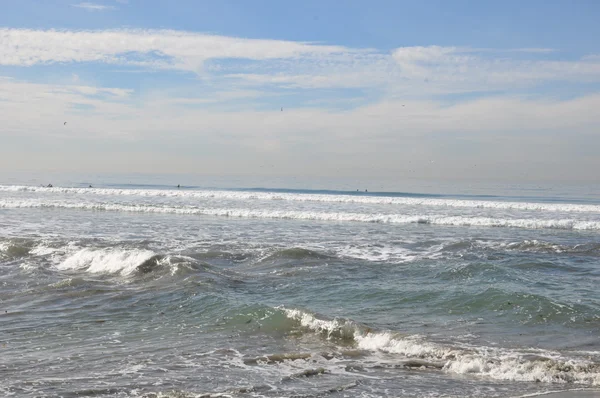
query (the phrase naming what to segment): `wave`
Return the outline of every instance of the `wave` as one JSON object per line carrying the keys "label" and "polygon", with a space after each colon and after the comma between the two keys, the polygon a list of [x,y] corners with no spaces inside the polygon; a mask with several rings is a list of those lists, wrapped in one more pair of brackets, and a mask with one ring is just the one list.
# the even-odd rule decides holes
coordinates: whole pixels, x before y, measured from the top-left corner
{"label": "wave", "polygon": [[[523,325],[532,324],[560,324],[575,327],[579,325],[600,321],[600,312],[592,305],[582,303],[572,302],[567,298],[563,297],[554,299],[543,295],[520,291],[507,291],[496,288],[488,288],[479,292],[464,292],[458,293],[447,299],[438,307],[440,311],[448,310],[457,315],[472,315],[480,313],[493,313],[496,318],[510,319]],[[470,279],[476,272],[484,272],[488,273],[495,272],[485,267],[468,266],[457,272]],[[474,268],[485,268],[480,270]]]}
{"label": "wave", "polygon": [[[500,252],[551,254],[559,256],[585,256],[596,257],[600,256],[600,243],[592,242],[579,243],[572,245],[535,239],[528,239],[517,241],[505,241],[474,239],[469,238],[461,240],[446,242],[442,243],[435,253],[441,256],[451,254],[465,256],[469,256],[485,254],[489,255],[493,253]],[[527,263],[516,264],[517,267],[521,266],[524,268],[544,268],[562,270],[580,271],[580,267],[558,263],[541,263],[537,262]]]}
{"label": "wave", "polygon": [[11,259],[16,258],[23,257],[28,255],[32,249],[30,244],[28,242],[8,241],[2,241],[0,244],[0,259],[5,258]]}
{"label": "wave", "polygon": [[159,266],[165,262],[167,258],[159,255],[150,250],[140,249],[127,250],[110,248],[111,249],[90,249],[86,248],[75,252],[55,267],[60,270],[85,270],[86,272],[98,274],[120,274],[124,276],[130,275],[136,272],[146,273]]}
{"label": "wave", "polygon": [[349,320],[337,318],[332,320],[323,319],[303,310],[279,307],[286,316],[300,323],[301,326],[330,338],[341,338],[354,344],[356,348],[375,354],[379,352],[396,356],[396,361],[390,366],[409,367],[422,366],[450,373],[483,376],[498,380],[558,383],[569,383],[595,386],[600,385],[600,363],[587,358],[565,356],[561,353],[537,349],[526,349],[520,350],[480,346],[456,346],[428,341],[417,335],[407,335],[390,331],[377,331]]}
{"label": "wave", "polygon": [[199,190],[195,191],[181,190],[135,189],[101,188],[38,187],[32,186],[0,185],[0,191],[9,192],[26,192],[57,193],[83,195],[159,197],[202,199],[236,200],[241,201],[255,200],[270,201],[321,202],[379,205],[393,205],[426,206],[458,208],[471,208],[509,210],[600,213],[600,205],[583,204],[522,202],[454,199],[377,196],[360,196],[350,195],[295,193],[242,191],[208,190]]}
{"label": "wave", "polygon": [[291,261],[295,263],[298,262],[307,263],[307,262],[331,259],[334,258],[318,251],[299,247],[295,247],[291,248],[279,249],[256,261],[258,264],[265,263],[269,263],[282,264]]}
{"label": "wave", "polygon": [[0,259],[6,259],[10,260],[27,257],[28,256],[43,256],[55,253],[58,249],[55,244],[44,239],[40,240],[35,240],[23,238],[16,238],[4,239],[0,238]]}
{"label": "wave", "polygon": [[102,203],[68,203],[55,201],[27,200],[6,200],[0,200],[0,208],[45,208],[127,212],[178,214],[246,218],[281,219],[345,222],[383,223],[398,224],[424,224],[448,226],[485,227],[503,227],[533,229],[595,230],[600,230],[600,221],[595,221],[571,219],[529,219],[428,215],[414,215],[371,213],[329,212],[318,212],[291,210],[268,210],[233,208],[201,208],[193,206],[182,206],[178,207],[154,205],[133,205]]}
{"label": "wave", "polygon": [[534,252],[538,252],[562,254],[596,255],[600,254],[600,244],[596,243],[588,243],[573,245],[564,245],[548,242],[532,239],[534,240],[526,240],[519,242],[505,243],[499,246],[501,249],[510,250]]}

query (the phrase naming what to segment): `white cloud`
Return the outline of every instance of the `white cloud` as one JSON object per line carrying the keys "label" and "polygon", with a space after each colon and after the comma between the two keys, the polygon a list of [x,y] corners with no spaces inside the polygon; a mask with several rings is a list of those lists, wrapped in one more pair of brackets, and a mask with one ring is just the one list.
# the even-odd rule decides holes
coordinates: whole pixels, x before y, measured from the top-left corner
{"label": "white cloud", "polygon": [[554,49],[538,48],[503,49],[499,50],[433,46],[398,48],[388,53],[374,50],[280,40],[242,38],[169,30],[139,30],[133,29],[90,31],[54,30],[34,30],[5,28],[0,30],[0,65],[27,66],[42,64],[91,62],[139,67],[145,70],[161,69],[187,71],[198,74],[204,79],[229,78],[229,84],[257,86],[268,85],[289,89],[335,88],[367,88],[385,91],[390,95],[419,96],[476,91],[509,90],[557,81],[578,82],[600,82],[600,59],[590,55],[578,59],[560,60]]}
{"label": "white cloud", "polygon": [[[600,158],[588,154],[589,148],[600,145],[600,95],[596,93],[569,99],[545,96],[530,88],[548,83],[600,82],[600,57],[592,54],[576,59],[561,59],[558,50],[540,48],[523,48],[498,50],[457,47],[404,47],[388,52],[291,41],[249,39],[167,30],[47,31],[0,28],[0,65],[27,66],[60,63],[65,73],[63,84],[37,84],[0,77],[0,136],[5,144],[0,164],[36,162],[14,155],[13,146],[30,142],[62,143],[60,156],[45,158],[50,164],[105,170],[103,155],[114,155],[114,148],[125,148],[119,167],[127,167],[127,155],[140,160],[138,167],[152,166],[163,171],[188,171],[194,166],[234,173],[259,173],[261,164],[268,162],[280,173],[322,173],[327,170],[353,175],[374,169],[387,174],[404,173],[418,163],[421,176],[446,177],[487,162],[489,169],[468,170],[469,175],[499,173],[505,168],[516,176],[524,168],[541,177],[553,170],[569,178],[597,178],[592,171],[600,168]],[[202,77],[189,79],[189,87],[173,87],[167,90],[143,88],[144,95],[118,87],[97,87],[72,72],[68,64],[90,62],[134,67],[138,70],[188,71]],[[440,99],[438,95],[496,90],[505,94],[477,94],[465,99]],[[366,89],[357,91],[374,93],[372,97],[342,94],[336,88]],[[285,106],[283,113],[277,100],[293,97],[304,107]],[[331,109],[332,102],[349,103],[343,111]],[[81,154],[87,152],[96,156],[93,162]],[[97,149],[99,143],[112,150]],[[531,96],[522,96],[517,93],[530,92]]]}
{"label": "white cloud", "polygon": [[[408,47],[396,49],[392,55],[402,71],[402,75],[410,79],[445,84],[453,84],[459,87],[484,90],[507,88],[512,88],[516,85],[532,84],[547,81],[600,81],[600,61],[586,57],[572,61],[562,61],[532,58],[527,59],[502,56],[495,56],[493,50],[478,50],[466,48],[432,46],[428,47]],[[531,53],[548,53],[549,49],[517,49],[516,52]]]}
{"label": "white cloud", "polygon": [[198,72],[206,61],[212,59],[240,58],[251,60],[265,60],[285,58],[314,57],[325,57],[332,54],[354,51],[338,46],[329,46],[306,43],[276,40],[247,39],[167,30],[119,30],[97,31],[63,31],[51,30],[47,31],[5,28],[0,30],[0,64],[28,66],[38,64],[65,62],[99,62],[129,65],[140,65],[157,68],[177,69]]}
{"label": "white cloud", "polygon": [[547,48],[518,48],[513,50],[511,50],[517,52],[532,53],[545,54],[557,52],[556,51],[555,49]]}
{"label": "white cloud", "polygon": [[96,95],[106,99],[123,99],[129,96],[133,90],[118,88],[110,88],[79,85],[64,85],[28,83],[9,78],[5,79],[3,77],[0,81],[0,100],[8,101],[10,102],[24,98],[30,99],[35,98],[51,98],[54,96],[59,99],[75,95],[93,96]]}
{"label": "white cloud", "polygon": [[117,8],[113,6],[111,6],[102,5],[98,4],[89,2],[81,2],[83,3],[76,4],[72,4],[73,7],[82,8],[87,10],[88,11],[98,11],[113,10]]}
{"label": "white cloud", "polygon": [[[306,164],[292,165],[291,159],[310,158],[315,173],[340,167],[349,174],[364,172],[365,164],[383,170],[404,170],[410,160],[413,165],[423,163],[423,173],[433,171],[429,159],[435,159],[437,166],[448,168],[448,174],[474,162],[494,162],[498,165],[511,158],[515,166],[538,162],[557,168],[579,171],[579,164],[600,166],[600,158],[582,156],[573,144],[587,138],[592,146],[599,141],[600,113],[592,111],[600,107],[600,94],[568,100],[537,100],[514,97],[503,97],[465,101],[451,105],[431,100],[409,101],[385,101],[344,111],[335,111],[313,108],[258,111],[243,109],[232,111],[205,108],[208,98],[161,97],[156,95],[146,100],[130,98],[131,93],[120,89],[70,85],[66,86],[24,83],[12,80],[0,80],[0,118],[3,122],[2,136],[5,143],[20,139],[52,140],[60,139],[65,151],[78,151],[71,142],[88,142],[87,147],[96,149],[96,143],[111,143],[111,147],[134,146],[141,152],[161,151],[165,159],[192,157],[193,150],[210,149],[212,159],[228,159],[230,172],[260,172],[258,158],[274,163],[281,172],[301,173]],[[219,94],[222,99],[252,97],[254,92],[227,92]],[[164,171],[185,171],[166,163]],[[472,150],[456,148],[464,144]],[[180,149],[168,150],[174,144]]]}
{"label": "white cloud", "polygon": [[[45,131],[46,127],[38,124],[39,118],[29,117],[43,110],[50,110],[48,114],[68,114],[73,103],[91,105],[97,110],[87,115],[80,115],[82,121],[91,120],[90,126],[101,126],[109,120],[128,121],[125,125],[133,131],[142,124],[145,132],[160,134],[167,130],[184,132],[224,130],[233,134],[248,135],[265,133],[283,135],[300,131],[312,131],[346,140],[362,137],[386,137],[393,136],[412,137],[433,133],[492,135],[516,132],[528,133],[577,131],[597,135],[600,124],[600,113],[592,111],[600,108],[600,93],[568,100],[526,98],[511,96],[482,98],[450,104],[433,100],[413,100],[405,101],[387,100],[342,111],[335,111],[324,108],[292,108],[257,111],[248,106],[241,105],[235,112],[227,111],[228,107],[206,109],[203,105],[210,102],[226,104],[228,100],[251,99],[264,95],[259,91],[225,91],[208,93],[203,97],[185,97],[157,92],[147,97],[132,97],[133,90],[77,85],[34,84],[0,77],[0,110],[4,111],[0,120],[17,120],[21,132]],[[11,116],[9,109],[19,109],[22,117]]]}

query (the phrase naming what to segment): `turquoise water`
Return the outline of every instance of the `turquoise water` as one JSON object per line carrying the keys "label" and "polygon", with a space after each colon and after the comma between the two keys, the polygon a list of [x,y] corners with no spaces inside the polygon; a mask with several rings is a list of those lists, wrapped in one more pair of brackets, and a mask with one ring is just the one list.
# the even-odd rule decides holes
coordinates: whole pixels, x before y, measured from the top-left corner
{"label": "turquoise water", "polygon": [[44,188],[49,179],[3,179],[0,188],[0,392],[3,396],[187,397],[204,396],[264,397],[379,396],[410,397],[509,397],[577,389],[596,391],[600,384],[600,310],[600,199],[593,187],[429,184],[368,183],[353,181],[250,181],[222,180],[164,183],[167,178],[53,178],[53,188]]}

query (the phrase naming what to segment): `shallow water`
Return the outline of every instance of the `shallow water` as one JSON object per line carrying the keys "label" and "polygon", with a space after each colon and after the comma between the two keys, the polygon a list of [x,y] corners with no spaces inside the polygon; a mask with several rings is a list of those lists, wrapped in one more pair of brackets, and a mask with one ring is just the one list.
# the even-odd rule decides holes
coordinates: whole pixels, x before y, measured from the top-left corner
{"label": "shallow water", "polygon": [[559,195],[513,190],[506,194],[381,193],[328,190],[171,188],[159,185],[142,186],[113,183],[83,189],[74,184],[51,188],[17,185],[0,185],[0,395],[7,396],[54,397],[255,396],[278,397],[356,396],[367,397],[480,396],[506,397],[578,388],[593,394],[600,384],[600,238],[600,199],[588,194]]}

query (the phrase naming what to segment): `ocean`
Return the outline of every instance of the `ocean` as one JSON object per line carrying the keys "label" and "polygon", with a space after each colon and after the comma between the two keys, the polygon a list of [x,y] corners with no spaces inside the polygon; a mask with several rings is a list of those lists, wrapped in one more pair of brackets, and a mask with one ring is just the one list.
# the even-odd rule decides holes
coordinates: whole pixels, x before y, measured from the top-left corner
{"label": "ocean", "polygon": [[554,393],[548,396],[600,396],[600,192],[593,187],[575,189],[508,186],[483,187],[433,184],[385,189],[347,184],[303,184],[299,181],[198,183],[142,181],[116,177],[102,181],[76,180],[53,181],[50,189],[39,181],[4,179],[0,187],[0,397],[522,397]]}

